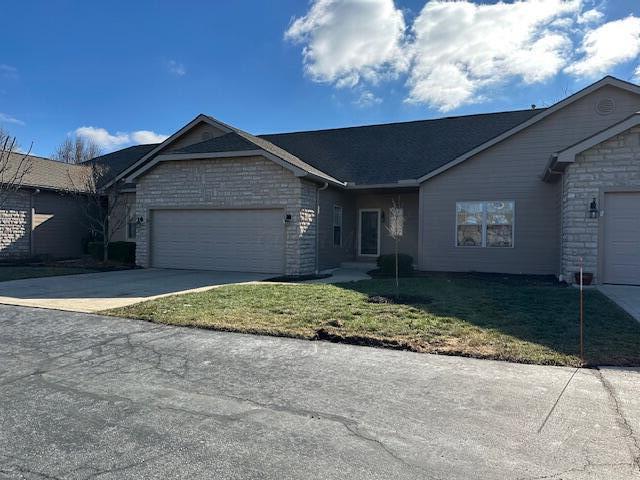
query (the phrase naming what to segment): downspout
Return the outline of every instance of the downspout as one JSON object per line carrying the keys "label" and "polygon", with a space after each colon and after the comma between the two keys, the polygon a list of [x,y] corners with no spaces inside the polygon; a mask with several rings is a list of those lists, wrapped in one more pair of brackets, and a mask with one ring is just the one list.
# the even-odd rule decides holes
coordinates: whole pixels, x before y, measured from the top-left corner
{"label": "downspout", "polygon": [[320,192],[327,189],[329,185],[328,182],[324,182],[323,186],[316,189],[316,206],[315,210],[316,214],[316,221],[315,244],[315,274],[319,276],[319,226],[320,204]]}
{"label": "downspout", "polygon": [[564,247],[563,249],[564,243],[564,172],[560,172],[560,234],[560,242],[559,263],[559,267],[558,280],[561,282],[565,280],[564,277],[563,267],[564,259]]}

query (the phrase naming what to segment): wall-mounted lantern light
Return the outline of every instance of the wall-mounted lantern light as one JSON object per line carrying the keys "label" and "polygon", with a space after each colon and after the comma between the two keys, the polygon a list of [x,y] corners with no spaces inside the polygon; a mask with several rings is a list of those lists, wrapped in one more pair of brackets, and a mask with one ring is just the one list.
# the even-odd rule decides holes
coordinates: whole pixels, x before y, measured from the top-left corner
{"label": "wall-mounted lantern light", "polygon": [[284,218],[284,223],[291,223],[292,221],[292,215],[290,214],[286,214]]}
{"label": "wall-mounted lantern light", "polygon": [[589,206],[589,218],[596,219],[597,219],[599,215],[599,211],[596,199],[594,196]]}
{"label": "wall-mounted lantern light", "polygon": [[144,218],[141,216],[140,216],[136,218],[136,222],[138,225],[142,225],[144,222]]}

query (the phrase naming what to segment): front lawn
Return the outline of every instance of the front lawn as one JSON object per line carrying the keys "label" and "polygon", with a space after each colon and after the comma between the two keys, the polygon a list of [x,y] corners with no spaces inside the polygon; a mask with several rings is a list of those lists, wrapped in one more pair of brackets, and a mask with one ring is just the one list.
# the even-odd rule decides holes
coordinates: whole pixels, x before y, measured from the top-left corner
{"label": "front lawn", "polygon": [[40,277],[46,277],[87,273],[93,273],[97,271],[92,269],[73,267],[43,266],[0,266],[0,282],[5,281],[22,279]]}
{"label": "front lawn", "polygon": [[[469,356],[529,363],[579,366],[578,290],[545,279],[484,275],[431,274],[421,278],[401,279],[403,297],[397,303],[389,303],[388,298],[393,296],[393,281],[387,278],[340,285],[253,284],[222,287],[205,292],[168,297],[110,311],[111,315],[143,319],[161,323],[208,328],[220,330],[327,340],[401,348],[415,351]],[[640,324],[597,291],[589,290],[586,294],[586,360],[591,365],[640,365]]]}

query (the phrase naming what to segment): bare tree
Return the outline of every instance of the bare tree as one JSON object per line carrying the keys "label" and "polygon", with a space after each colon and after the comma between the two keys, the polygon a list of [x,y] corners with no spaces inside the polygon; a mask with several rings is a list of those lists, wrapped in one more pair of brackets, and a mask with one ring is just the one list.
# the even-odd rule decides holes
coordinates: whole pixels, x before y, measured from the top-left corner
{"label": "bare tree", "polygon": [[103,165],[93,162],[76,166],[69,175],[72,188],[72,194],[78,198],[88,228],[102,238],[103,246],[103,261],[108,261],[108,250],[114,234],[126,224],[127,220],[125,199],[121,192],[120,184],[115,184],[106,191],[103,187],[108,177],[108,168]]}
{"label": "bare tree", "polygon": [[399,242],[404,233],[404,224],[405,220],[404,215],[404,211],[399,202],[397,203],[393,199],[392,205],[389,211],[389,221],[386,227],[387,230],[394,241],[395,247],[395,275],[396,297],[399,297]]}
{"label": "bare tree", "polygon": [[16,138],[11,135],[0,127],[0,208],[2,208],[11,194],[21,188],[26,177],[32,169],[32,160],[30,156],[31,146],[28,152],[24,153],[19,152],[19,147],[17,143]]}
{"label": "bare tree", "polygon": [[58,147],[56,151],[52,156],[53,159],[62,162],[72,164],[78,164],[99,156],[101,153],[101,149],[94,141],[76,135],[75,138],[67,137]]}

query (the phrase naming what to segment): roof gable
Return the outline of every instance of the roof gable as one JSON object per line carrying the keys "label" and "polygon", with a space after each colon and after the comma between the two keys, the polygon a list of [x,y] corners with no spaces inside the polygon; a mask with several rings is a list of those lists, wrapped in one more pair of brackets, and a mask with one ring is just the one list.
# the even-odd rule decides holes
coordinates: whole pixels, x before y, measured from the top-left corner
{"label": "roof gable", "polygon": [[[152,150],[116,177],[116,179],[127,177],[127,181],[131,181],[161,161],[180,160],[185,159],[212,158],[224,156],[244,156],[238,153],[245,152],[246,155],[262,155],[288,169],[298,176],[308,176],[339,185],[345,184],[300,159],[294,155],[264,139],[255,136],[202,114],[197,116],[194,120]],[[225,132],[223,135],[174,150],[168,148],[176,139],[182,136],[201,122],[207,122]]]}
{"label": "roof gable", "polygon": [[581,141],[576,143],[553,155],[543,175],[543,180],[550,181],[557,179],[564,172],[568,165],[575,162],[576,156],[595,146],[596,146],[640,124],[640,111],[611,126]]}
{"label": "roof gable", "polygon": [[417,181],[421,183],[463,162],[472,157],[535,124],[541,121],[560,110],[605,86],[612,86],[640,95],[640,86],[621,80],[611,76],[607,76],[548,108],[540,112],[526,121],[515,126],[511,129],[497,136],[459,156],[441,167],[422,176]]}

